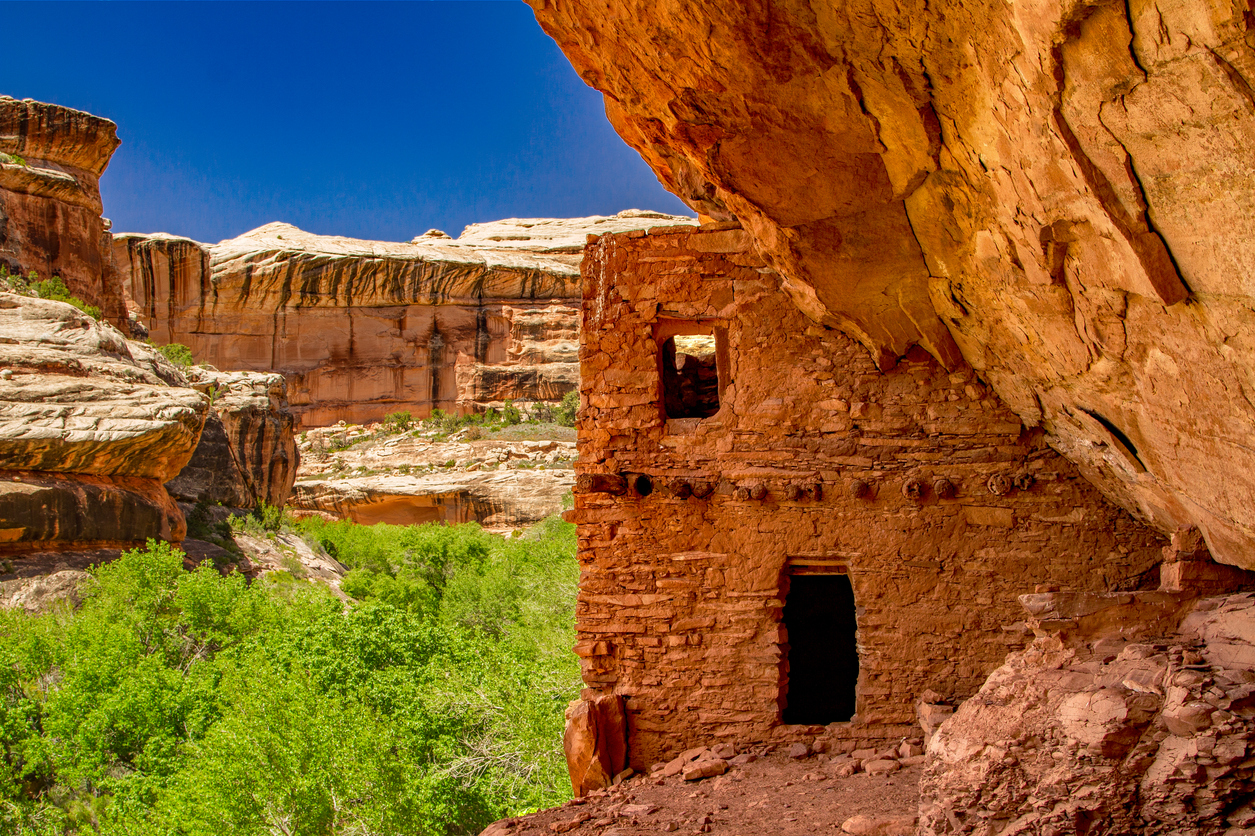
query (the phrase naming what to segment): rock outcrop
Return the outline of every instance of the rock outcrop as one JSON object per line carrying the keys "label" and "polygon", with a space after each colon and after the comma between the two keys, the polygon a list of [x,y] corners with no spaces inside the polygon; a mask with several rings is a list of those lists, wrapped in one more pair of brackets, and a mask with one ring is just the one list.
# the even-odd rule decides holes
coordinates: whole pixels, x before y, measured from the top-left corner
{"label": "rock outcrop", "polygon": [[1190,523],[1201,527],[1217,560],[1255,568],[1255,318],[1252,301],[1255,108],[1255,57],[1248,6],[1229,2],[906,2],[695,0],[576,2],[531,1],[540,24],[556,39],[586,82],[605,92],[608,118],[672,191],[708,217],[740,220],[802,311],[857,338],[885,369],[918,343],[949,367],[964,358],[1028,426],[1045,428],[1049,442],[1117,503],[1166,532]]}
{"label": "rock outcrop", "polygon": [[570,470],[510,470],[500,471],[437,473],[423,476],[383,475],[302,480],[295,483],[289,505],[296,512],[318,513],[328,518],[349,519],[362,524],[382,523],[408,525],[435,522],[452,524],[478,522],[488,529],[517,529],[537,522],[562,511],[562,498],[574,485],[574,472]]}
{"label": "rock outcrop", "polygon": [[162,485],[176,475],[193,455],[208,408],[209,398],[188,387],[177,370],[149,346],[127,340],[112,326],[95,320],[67,304],[0,293],[0,483],[0,552],[19,552],[135,544],[151,537],[177,541],[184,537],[185,519]]}
{"label": "rock outcrop", "polygon": [[[1250,593],[1205,599],[1190,611],[1188,595],[1134,592],[1104,603],[1106,627],[1085,629],[1078,622],[1100,610],[1090,601],[1077,612],[1074,601],[1064,609],[1077,618],[1059,619],[1026,650],[1012,655],[938,732],[928,747],[928,761],[921,785],[921,835],[983,833],[1199,834],[1248,833],[1255,821],[1252,757],[1255,753],[1255,596]],[[1174,625],[1188,611],[1179,631]],[[1118,623],[1124,635],[1109,628]]]}
{"label": "rock outcrop", "polygon": [[112,246],[122,279],[154,341],[188,344],[197,360],[222,368],[278,371],[288,379],[290,403],[302,427],[375,421],[396,410],[424,416],[436,407],[448,412],[469,412],[479,405],[507,400],[557,400],[577,385],[578,272],[582,246],[588,233],[637,229],[660,224],[692,223],[692,219],[632,211],[609,217],[513,220],[469,226],[457,240],[434,230],[407,243],[374,242],[311,234],[278,222],[210,247],[167,235],[116,235]]}
{"label": "rock outcrop", "polygon": [[59,275],[73,294],[102,309],[105,318],[121,328],[126,316],[119,282],[114,271],[107,222],[103,219],[99,180],[119,142],[114,122],[69,108],[0,96],[0,262],[14,275],[36,271],[42,279]]}
{"label": "rock outcrop", "polygon": [[262,503],[278,507],[286,504],[295,478],[299,461],[293,429],[294,419],[287,402],[285,378],[277,373],[227,372],[191,367],[184,371],[192,387],[210,398],[211,408],[198,444],[190,461],[166,487],[171,495],[184,502],[202,501],[237,508],[252,508]]}

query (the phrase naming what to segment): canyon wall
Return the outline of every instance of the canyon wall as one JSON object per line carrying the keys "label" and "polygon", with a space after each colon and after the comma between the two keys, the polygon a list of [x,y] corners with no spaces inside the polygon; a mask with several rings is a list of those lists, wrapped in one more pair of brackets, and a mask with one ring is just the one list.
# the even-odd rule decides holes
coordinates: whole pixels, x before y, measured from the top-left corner
{"label": "canyon wall", "polygon": [[[1046,585],[1095,592],[1156,586],[1162,539],[1102,496],[961,363],[948,370],[920,348],[909,352],[892,371],[881,372],[857,341],[807,320],[779,289],[780,278],[751,250],[748,233],[727,224],[602,236],[585,251],[580,414],[575,510],[565,516],[579,525],[578,642],[587,699],[614,694],[626,700],[630,761],[637,770],[714,739],[798,741],[823,733],[840,740],[897,741],[913,733],[916,701],[929,689],[948,701],[968,698],[1026,635],[1016,596]],[[846,610],[817,626],[789,615],[796,588],[818,582],[853,592]],[[822,688],[801,677],[811,657],[848,641],[848,656],[821,665]],[[848,694],[843,706],[801,709],[840,690]]]}
{"label": "canyon wall", "polygon": [[25,276],[34,270],[42,280],[59,275],[73,294],[100,308],[108,321],[125,328],[126,313],[119,283],[113,269],[110,242],[103,214],[98,182],[119,142],[114,122],[69,108],[0,96],[0,261],[10,273]]}
{"label": "canyon wall", "polygon": [[970,365],[1028,427],[1044,429],[1048,441],[1109,497],[1164,532],[1195,523],[1218,560],[1255,568],[1255,269],[1255,172],[1249,153],[1255,138],[1255,37],[1247,4],[1227,0],[1122,2],[875,0],[531,1],[538,19],[589,84],[604,92],[610,121],[674,192],[707,217],[739,220],[798,308],[816,322],[840,328],[859,341],[885,370],[919,344],[950,369]]}
{"label": "canyon wall", "polygon": [[287,377],[289,401],[301,427],[376,421],[391,412],[406,410],[421,418],[435,408],[465,414],[479,405],[507,400],[557,400],[577,385],[578,271],[586,234],[630,230],[663,223],[692,223],[691,219],[632,211],[609,217],[515,220],[469,226],[457,240],[434,230],[408,243],[374,242],[310,234],[278,222],[210,247],[169,235],[115,235],[114,254],[125,288],[154,341],[188,344],[197,360],[227,369],[276,371]]}

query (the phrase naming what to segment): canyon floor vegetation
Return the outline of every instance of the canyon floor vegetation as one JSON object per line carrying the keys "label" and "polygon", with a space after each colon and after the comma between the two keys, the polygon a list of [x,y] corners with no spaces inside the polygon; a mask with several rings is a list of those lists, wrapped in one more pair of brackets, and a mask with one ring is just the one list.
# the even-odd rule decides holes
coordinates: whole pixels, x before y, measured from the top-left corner
{"label": "canyon floor vegetation", "polygon": [[325,587],[279,571],[248,584],[240,574],[222,575],[208,561],[188,572],[182,553],[161,542],[93,570],[80,606],[35,614],[0,612],[0,832],[17,836],[132,834],[139,836],[472,834],[497,818],[559,803],[570,793],[561,752],[563,709],[580,687],[577,661],[571,652],[576,577],[574,526],[553,518],[512,539],[490,535],[476,526],[368,527],[311,520],[293,525],[352,569],[343,586],[356,600],[346,603]]}

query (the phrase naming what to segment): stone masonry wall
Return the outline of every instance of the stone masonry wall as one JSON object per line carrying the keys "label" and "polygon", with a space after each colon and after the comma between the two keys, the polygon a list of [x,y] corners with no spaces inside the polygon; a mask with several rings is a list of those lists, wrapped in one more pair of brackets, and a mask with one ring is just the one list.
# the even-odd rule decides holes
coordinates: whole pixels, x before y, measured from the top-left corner
{"label": "stone masonry wall", "polygon": [[[792,566],[826,564],[849,572],[856,599],[860,664],[856,718],[826,731],[837,739],[890,738],[909,733],[916,699],[928,688],[953,701],[970,696],[1025,636],[1017,596],[1042,585],[1087,590],[1131,589],[1154,581],[1162,540],[1101,497],[1071,465],[1030,432],[966,366],[949,372],[921,350],[910,352],[892,372],[881,373],[858,342],[806,319],[779,289],[779,278],[749,251],[749,237],[739,229],[710,225],[612,234],[589,240],[583,264],[582,399],[576,503],[581,571],[577,620],[586,697],[615,692],[627,701],[630,760],[636,769],[719,737],[735,740],[813,738],[823,727],[785,726],[779,721],[787,675],[787,636],[780,619]],[[692,329],[693,322],[722,333],[719,346],[720,410],[710,418],[666,419],[661,402],[660,338]],[[628,491],[615,496],[596,475],[627,475]]]}

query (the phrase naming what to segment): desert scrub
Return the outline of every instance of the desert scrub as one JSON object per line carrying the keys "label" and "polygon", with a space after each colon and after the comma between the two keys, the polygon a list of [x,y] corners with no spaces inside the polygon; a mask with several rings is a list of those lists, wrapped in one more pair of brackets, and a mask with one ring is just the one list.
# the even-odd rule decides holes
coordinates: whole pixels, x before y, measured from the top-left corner
{"label": "desert scrub", "polygon": [[[470,526],[405,528],[301,521],[296,527],[330,545],[359,573],[358,602],[347,607],[324,587],[281,572],[249,585],[239,574],[222,576],[208,563],[186,572],[181,552],[157,542],[92,571],[82,606],[40,614],[0,611],[0,833],[75,836],[100,833],[154,836],[411,834],[417,836],[474,833],[497,818],[559,803],[570,794],[560,747],[564,707],[580,690],[578,662],[572,653],[576,567],[573,527],[555,519],[510,542]],[[414,590],[392,602],[366,574],[405,578]]]}
{"label": "desert scrub", "polygon": [[554,412],[554,422],[566,427],[575,427],[580,400],[579,390],[572,390],[564,396],[559,406]]}
{"label": "desert scrub", "polygon": [[386,415],[383,422],[385,429],[397,433],[405,432],[415,425],[411,411],[398,411]]}
{"label": "desert scrub", "polygon": [[[148,339],[148,344],[153,347],[163,356],[174,365],[181,368],[190,367],[194,362],[194,358],[190,348],[182,343],[171,343],[163,345],[159,345]],[[216,388],[214,394],[216,395]]]}
{"label": "desert scrub", "polygon": [[80,298],[71,294],[61,277],[57,276],[41,280],[36,272],[32,270],[25,278],[18,274],[11,274],[7,266],[0,263],[0,288],[6,288],[11,292],[28,297],[46,299],[69,304],[91,317],[98,320],[103,316],[100,308],[89,304]]}

